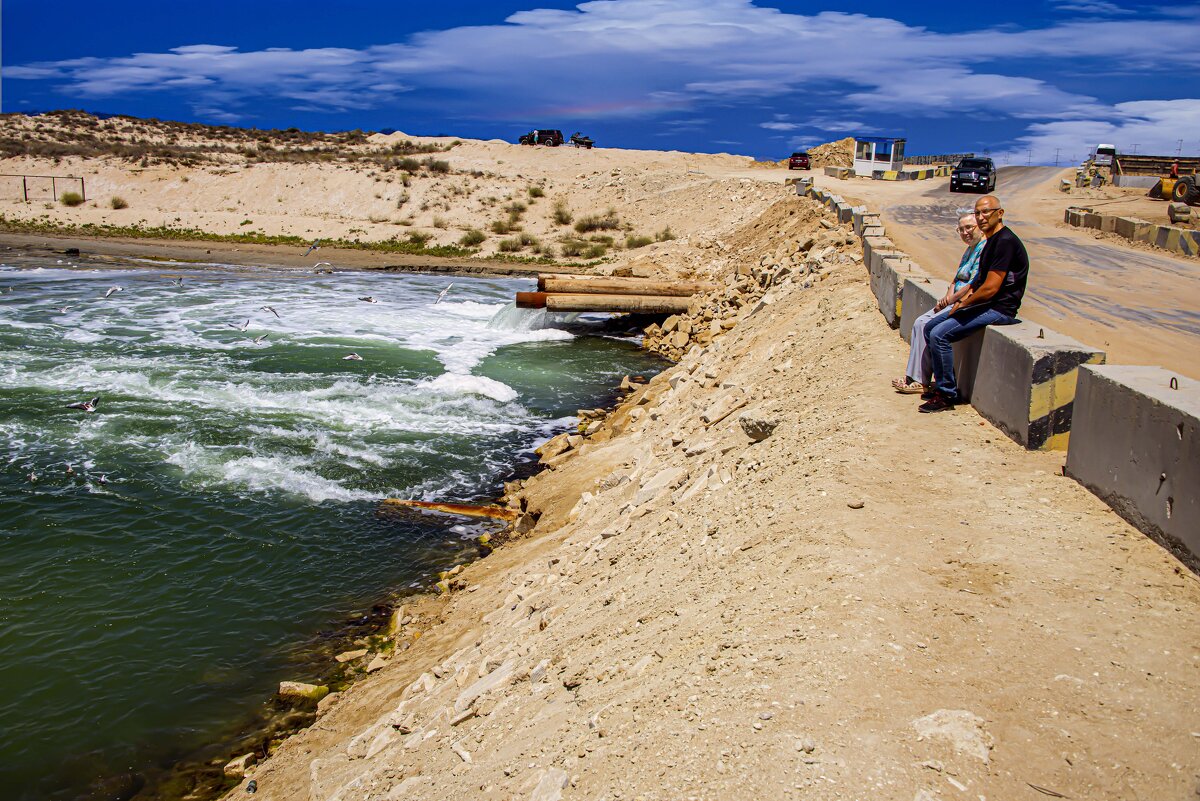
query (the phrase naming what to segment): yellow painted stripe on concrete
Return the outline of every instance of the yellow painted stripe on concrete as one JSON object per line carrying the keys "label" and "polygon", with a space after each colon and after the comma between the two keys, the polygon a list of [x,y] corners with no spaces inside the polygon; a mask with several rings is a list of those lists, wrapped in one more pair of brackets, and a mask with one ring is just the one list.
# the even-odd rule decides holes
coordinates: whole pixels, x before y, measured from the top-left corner
{"label": "yellow painted stripe on concrete", "polygon": [[1073,402],[1075,396],[1078,373],[1078,369],[1072,369],[1031,387],[1030,398],[1029,420],[1034,421],[1046,416],[1056,409]]}
{"label": "yellow painted stripe on concrete", "polygon": [[898,321],[901,317],[902,303],[902,299],[898,296],[895,302],[895,316]]}
{"label": "yellow painted stripe on concrete", "polygon": [[1052,435],[1042,444],[1039,450],[1052,451],[1066,451],[1068,448],[1070,432],[1064,432]]}

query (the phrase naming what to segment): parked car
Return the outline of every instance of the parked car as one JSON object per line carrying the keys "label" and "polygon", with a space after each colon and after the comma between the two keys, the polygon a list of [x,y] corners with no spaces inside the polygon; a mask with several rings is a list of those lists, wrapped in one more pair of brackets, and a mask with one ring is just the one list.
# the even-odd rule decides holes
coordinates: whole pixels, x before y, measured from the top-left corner
{"label": "parked car", "polygon": [[526,145],[534,145],[557,146],[564,144],[564,138],[561,130],[553,129],[536,129],[519,137],[519,144]]}
{"label": "parked car", "polygon": [[810,158],[808,152],[795,152],[790,155],[788,169],[810,169]]}
{"label": "parked car", "polygon": [[950,192],[971,191],[985,193],[994,191],[996,187],[996,170],[993,160],[989,158],[972,157],[962,159],[951,171]]}

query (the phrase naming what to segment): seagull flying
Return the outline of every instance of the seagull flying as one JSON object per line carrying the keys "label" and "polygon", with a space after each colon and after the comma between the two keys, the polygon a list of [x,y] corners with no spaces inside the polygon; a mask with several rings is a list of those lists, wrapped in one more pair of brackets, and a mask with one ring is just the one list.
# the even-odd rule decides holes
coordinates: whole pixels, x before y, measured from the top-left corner
{"label": "seagull flying", "polygon": [[[332,264],[328,262],[318,262],[314,267],[314,271],[319,274],[324,273],[328,274],[332,272]],[[327,269],[322,269],[324,267]]]}
{"label": "seagull flying", "polygon": [[442,301],[454,284],[452,282],[440,292],[436,300],[434,305],[436,305]]}
{"label": "seagull flying", "polygon": [[378,301],[371,296],[365,296],[357,298],[361,301],[369,303],[378,303]]}
{"label": "seagull flying", "polygon": [[280,316],[275,308],[269,305],[265,305],[261,307],[261,310],[269,312],[273,314],[279,319]]}
{"label": "seagull flying", "polygon": [[175,286],[179,287],[183,287],[183,277],[176,277],[173,282]]}
{"label": "seagull flying", "polygon": [[86,401],[82,401],[70,404],[65,408],[74,409],[78,409],[90,413],[95,412],[100,399],[98,396]]}
{"label": "seagull flying", "polygon": [[59,313],[66,314],[71,308],[72,310],[73,306],[65,306],[58,309]]}
{"label": "seagull flying", "polygon": [[243,332],[247,330],[250,321],[248,318],[241,326],[231,323],[227,323],[228,326],[236,330]]}
{"label": "seagull flying", "polygon": [[363,357],[353,352],[343,357],[342,356],[342,360],[355,361],[362,361]]}
{"label": "seagull flying", "polygon": [[320,248],[321,239],[317,239],[312,243],[304,255],[307,256],[312,252]]}
{"label": "seagull flying", "polygon": [[105,300],[115,293],[123,291],[123,287],[119,285],[114,285],[107,290],[104,296]]}
{"label": "seagull flying", "polygon": [[259,344],[267,338],[268,334],[264,334],[257,337],[253,339],[254,344]]}

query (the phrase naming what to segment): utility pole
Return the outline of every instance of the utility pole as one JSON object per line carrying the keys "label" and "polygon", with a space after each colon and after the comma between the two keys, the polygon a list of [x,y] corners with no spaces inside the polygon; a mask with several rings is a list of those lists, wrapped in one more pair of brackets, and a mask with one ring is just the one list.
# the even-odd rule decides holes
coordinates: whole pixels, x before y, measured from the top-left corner
{"label": "utility pole", "polygon": [[1133,153],[1131,154],[1136,155],[1139,147],[1139,143],[1134,143],[1132,146]]}
{"label": "utility pole", "polygon": [[1055,166],[1058,167],[1059,165],[1061,148],[1056,148],[1055,155]]}
{"label": "utility pole", "polygon": [[1032,151],[1030,148],[1027,152],[1027,166],[1030,166],[1031,162],[1032,155]]}
{"label": "utility pole", "polygon": [[1180,157],[1182,150],[1183,143],[1183,139],[1179,139],[1178,142],[1176,157]]}

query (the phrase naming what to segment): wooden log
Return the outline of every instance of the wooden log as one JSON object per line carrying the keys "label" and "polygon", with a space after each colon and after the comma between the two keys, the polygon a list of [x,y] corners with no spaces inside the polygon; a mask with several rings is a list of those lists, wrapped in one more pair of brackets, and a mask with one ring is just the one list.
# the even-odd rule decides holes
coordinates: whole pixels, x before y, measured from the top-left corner
{"label": "wooden log", "polygon": [[538,291],[550,293],[663,296],[689,296],[697,293],[715,290],[718,286],[713,283],[694,281],[669,281],[646,279],[576,277],[572,278],[553,276],[538,276]]}
{"label": "wooden log", "polygon": [[482,517],[510,521],[515,520],[518,515],[517,511],[509,508],[492,505],[483,505],[431,502],[388,498],[381,501],[381,506],[405,509],[416,509],[441,512],[470,517]]}
{"label": "wooden log", "polygon": [[581,312],[624,312],[654,314],[670,314],[686,312],[691,297],[638,295],[615,295],[572,293],[545,293],[545,308],[551,311],[562,312],[574,311]]}

